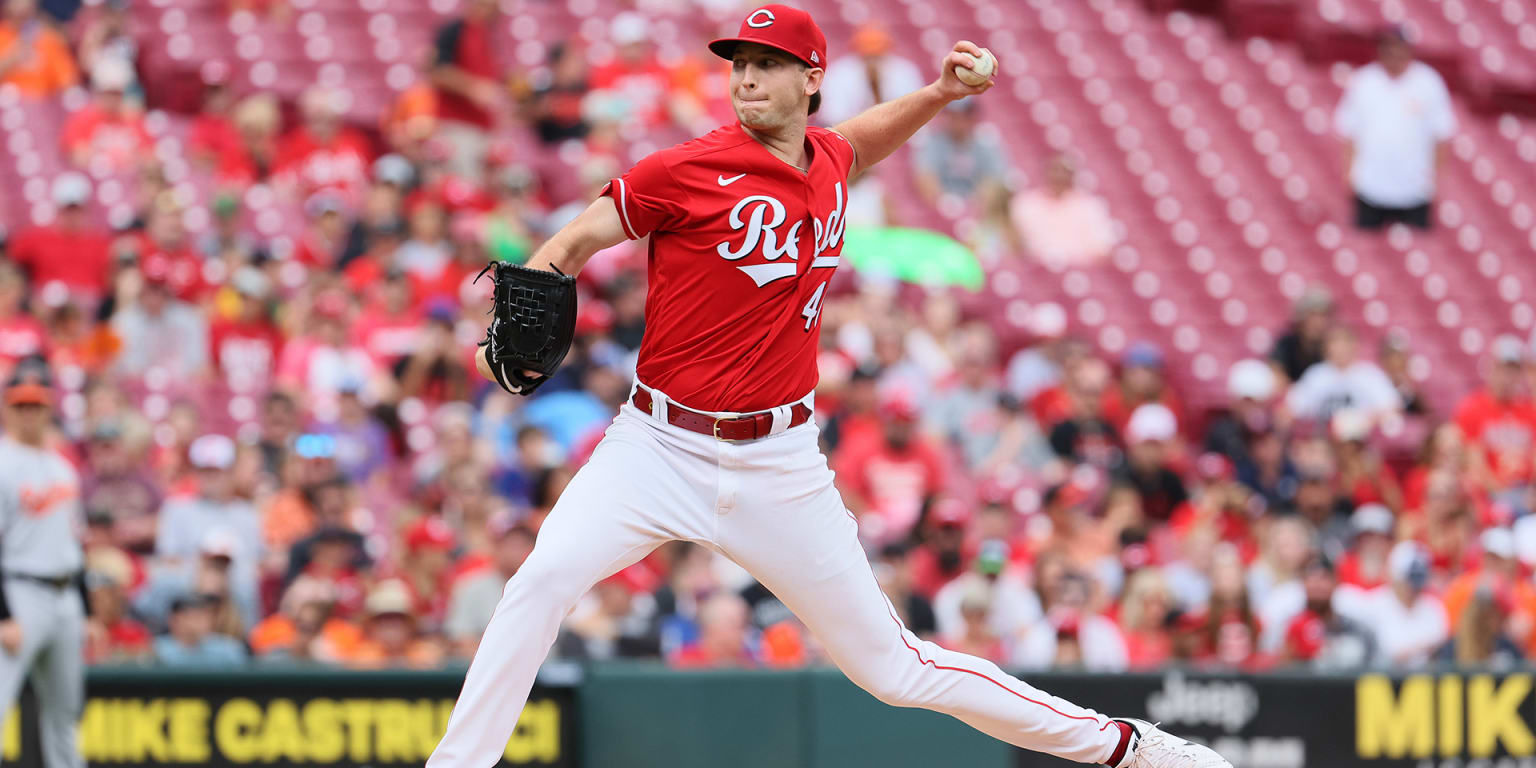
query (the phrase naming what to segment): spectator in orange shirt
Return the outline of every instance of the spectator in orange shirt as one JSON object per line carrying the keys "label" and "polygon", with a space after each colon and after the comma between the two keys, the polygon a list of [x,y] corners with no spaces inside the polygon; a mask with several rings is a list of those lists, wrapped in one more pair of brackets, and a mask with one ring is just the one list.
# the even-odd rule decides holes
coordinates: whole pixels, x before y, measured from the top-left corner
{"label": "spectator in orange shirt", "polygon": [[70,115],[63,127],[62,144],[71,162],[78,167],[105,170],[111,173],[133,172],[152,155],[153,141],[146,128],[142,113],[125,99],[125,91],[132,81],[134,73],[127,63],[117,58],[108,57],[100,59],[91,74],[93,101]]}
{"label": "spectator in orange shirt", "polygon": [[369,592],[365,604],[367,618],[364,625],[363,638],[346,662],[353,667],[374,669],[385,668],[408,668],[425,669],[440,666],[443,660],[443,649],[437,641],[418,632],[417,619],[413,612],[410,590],[403,581],[389,579],[380,583]]}
{"label": "spectator in orange shirt", "polygon": [[3,18],[0,22],[0,84],[14,85],[26,96],[36,98],[53,96],[75,85],[79,78],[78,70],[65,38],[38,14],[36,0],[7,0]]}
{"label": "spectator in orange shirt", "polygon": [[1482,553],[1479,567],[1464,572],[1454,578],[1446,588],[1442,596],[1449,624],[1453,628],[1461,626],[1463,614],[1480,589],[1508,597],[1508,612],[1516,618],[1515,624],[1521,631],[1512,639],[1529,653],[1536,650],[1536,633],[1532,632],[1536,614],[1536,586],[1522,576],[1519,564],[1515,557],[1515,540],[1509,529],[1491,528],[1482,532],[1479,541]]}
{"label": "spectator in orange shirt", "polygon": [[362,634],[356,626],[334,615],[335,601],[334,589],[328,584],[317,579],[302,576],[292,584],[282,598],[279,611],[263,620],[251,630],[248,641],[254,656],[271,660],[336,662],[356,652]]}

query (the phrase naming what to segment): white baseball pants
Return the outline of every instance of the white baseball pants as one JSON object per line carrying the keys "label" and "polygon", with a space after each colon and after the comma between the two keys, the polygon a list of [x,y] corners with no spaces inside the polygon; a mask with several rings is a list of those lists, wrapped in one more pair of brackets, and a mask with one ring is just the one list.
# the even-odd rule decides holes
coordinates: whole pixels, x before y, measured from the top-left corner
{"label": "white baseball pants", "polygon": [[542,526],[533,553],[506,588],[471,665],[444,736],[427,763],[427,768],[488,768],[500,760],[540,667],[566,614],[594,583],[637,561],[667,540],[689,540],[721,553],[748,570],[798,616],[852,681],[887,704],[945,712],[1006,743],[1088,764],[1108,761],[1120,740],[1120,729],[1104,716],[1038,690],[1000,670],[995,664],[923,641],[905,628],[877,583],[857,536],[857,525],[833,485],[833,474],[819,448],[815,421],[754,441],[730,444],[666,424],[626,403],[587,463],[578,471]]}
{"label": "white baseball pants", "polygon": [[77,731],[84,704],[84,645],[85,623],[84,606],[75,586],[55,587],[21,579],[7,578],[0,585],[5,591],[7,604],[21,629],[22,643],[16,655],[0,651],[0,723],[16,701],[25,681],[30,677],[37,699],[43,768],[84,768],[85,762],[77,746]]}

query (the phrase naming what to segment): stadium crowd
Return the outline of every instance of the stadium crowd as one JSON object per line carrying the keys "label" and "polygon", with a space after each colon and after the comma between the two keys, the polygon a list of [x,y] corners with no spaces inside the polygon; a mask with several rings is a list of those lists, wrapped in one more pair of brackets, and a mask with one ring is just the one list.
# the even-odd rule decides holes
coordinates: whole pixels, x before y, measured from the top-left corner
{"label": "stadium crowd", "polygon": [[[51,218],[9,222],[0,269],[0,367],[42,357],[52,372],[57,444],[82,475],[91,663],[226,664],[280,662],[429,667],[469,658],[504,586],[533,547],[542,520],[628,394],[645,315],[645,248],[632,242],[598,255],[583,273],[577,345],[560,373],[533,398],[511,398],[472,374],[471,357],[484,328],[488,285],[474,280],[488,258],[522,261],[628,163],[636,137],[683,137],[731,118],[719,70],[657,59],[641,16],[623,13],[610,22],[615,59],[592,66],[578,45],[557,46],[545,67],[508,72],[486,42],[495,3],[477,0],[438,34],[429,64],[380,126],[347,125],[336,92],[310,89],[290,121],[272,94],[236,94],[212,71],[187,143],[198,174],[219,190],[208,221],[196,221],[156,160],[121,6],[89,4],[66,23],[48,19],[32,0],[7,0],[0,28],[0,85],[37,100],[88,87],[58,140],[71,170],[51,183]],[[825,302],[817,415],[827,455],[883,585],[908,626],[918,634],[1013,667],[1146,668],[1176,662],[1239,668],[1497,663],[1536,652],[1536,494],[1536,349],[1512,336],[1494,343],[1484,386],[1441,414],[1420,398],[1399,343],[1364,350],[1321,287],[1301,297],[1270,358],[1232,365],[1223,404],[1185,404],[1158,347],[1139,342],[1112,359],[1076,337],[1060,307],[1035,306],[1026,344],[1009,343],[962,311],[958,294],[859,277]],[[597,585],[569,618],[554,651],[561,658],[661,657],[680,667],[822,663],[816,642],[770,594],[737,567],[700,547],[674,543]],[[971,207],[987,222],[973,234],[982,257],[1090,262],[1115,247],[1114,225],[1102,202],[1074,188],[1071,158],[1049,158],[1036,188],[1019,184],[1001,145],[975,129],[978,104],[961,103],[925,133],[914,153],[914,189],[936,207]],[[891,97],[922,82],[878,27],[869,26],[827,75],[829,111]],[[507,124],[524,126],[579,168],[576,179],[547,179],[496,141]],[[296,237],[263,239],[245,211],[251,195],[271,195],[303,209],[306,225]],[[130,215],[110,217],[94,203],[96,179],[125,172],[139,180]],[[884,218],[879,178],[855,185],[848,215],[876,225]],[[235,12],[283,13],[279,0]]]}

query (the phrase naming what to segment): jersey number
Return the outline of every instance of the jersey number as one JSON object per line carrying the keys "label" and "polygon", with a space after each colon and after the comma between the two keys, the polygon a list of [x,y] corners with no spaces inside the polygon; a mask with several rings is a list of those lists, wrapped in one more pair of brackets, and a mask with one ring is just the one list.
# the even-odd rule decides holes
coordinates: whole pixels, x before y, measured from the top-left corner
{"label": "jersey number", "polygon": [[802,311],[801,315],[806,319],[804,329],[808,332],[818,319],[821,309],[821,302],[827,283],[823,282],[812,295]]}

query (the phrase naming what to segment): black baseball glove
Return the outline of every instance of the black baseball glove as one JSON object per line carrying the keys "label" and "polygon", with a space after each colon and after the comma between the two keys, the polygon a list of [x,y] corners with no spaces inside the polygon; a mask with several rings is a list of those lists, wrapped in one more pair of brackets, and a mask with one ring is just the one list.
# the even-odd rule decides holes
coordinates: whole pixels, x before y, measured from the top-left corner
{"label": "black baseball glove", "polygon": [[[493,317],[485,338],[479,345],[486,347],[486,358],[498,384],[509,393],[528,395],[551,376],[566,356],[572,344],[575,329],[577,301],[574,277],[555,271],[538,270],[503,262],[491,262],[475,279],[490,271],[494,281]],[[533,377],[526,372],[541,374]]]}

